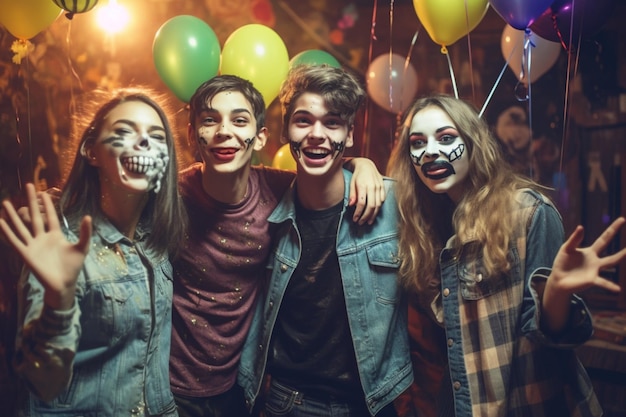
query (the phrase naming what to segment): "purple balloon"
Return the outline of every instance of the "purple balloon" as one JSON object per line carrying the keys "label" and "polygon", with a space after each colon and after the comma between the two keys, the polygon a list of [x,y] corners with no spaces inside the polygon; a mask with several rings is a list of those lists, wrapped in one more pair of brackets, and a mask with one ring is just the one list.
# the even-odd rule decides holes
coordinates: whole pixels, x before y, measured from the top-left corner
{"label": "purple balloon", "polygon": [[489,3],[496,12],[511,26],[519,30],[523,30],[527,28],[550,7],[554,0],[489,0]]}
{"label": "purple balloon", "polygon": [[547,40],[556,42],[560,42],[565,46],[569,45],[571,38],[572,44],[577,44],[579,40],[594,34],[607,22],[613,11],[616,3],[615,0],[556,0],[549,9],[544,12],[531,26],[531,30],[539,36]]}

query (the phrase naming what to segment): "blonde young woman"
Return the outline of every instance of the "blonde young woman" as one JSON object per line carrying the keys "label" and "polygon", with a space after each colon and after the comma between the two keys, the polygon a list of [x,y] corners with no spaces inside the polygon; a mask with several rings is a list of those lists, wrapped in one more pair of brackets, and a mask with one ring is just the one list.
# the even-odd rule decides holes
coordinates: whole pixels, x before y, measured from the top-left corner
{"label": "blonde young woman", "polygon": [[584,233],[579,226],[564,244],[560,214],[533,182],[514,173],[504,161],[487,125],[471,105],[461,100],[441,95],[419,99],[406,111],[389,164],[389,175],[397,179],[396,192],[401,219],[400,232],[401,282],[417,299],[420,307],[445,329],[448,366],[438,403],[439,415],[495,417],[535,416],[598,416],[602,413],[587,375],[572,349],[589,338],[592,331],[590,315],[584,303],[575,293],[594,286],[615,292],[621,290],[616,284],[600,277],[600,270],[616,264],[626,256],[626,248],[611,256],[599,257],[624,222],[624,218],[616,219],[589,248],[579,249]]}

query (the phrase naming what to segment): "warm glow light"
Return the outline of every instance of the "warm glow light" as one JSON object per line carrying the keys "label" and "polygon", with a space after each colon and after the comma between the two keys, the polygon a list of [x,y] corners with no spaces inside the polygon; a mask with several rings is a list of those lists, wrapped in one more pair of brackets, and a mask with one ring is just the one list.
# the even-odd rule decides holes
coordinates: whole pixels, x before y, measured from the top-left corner
{"label": "warm glow light", "polygon": [[118,5],[116,0],[110,0],[108,4],[100,6],[97,10],[97,14],[96,18],[99,26],[106,32],[112,35],[120,32],[125,28],[129,21],[130,17],[126,8],[120,5]]}

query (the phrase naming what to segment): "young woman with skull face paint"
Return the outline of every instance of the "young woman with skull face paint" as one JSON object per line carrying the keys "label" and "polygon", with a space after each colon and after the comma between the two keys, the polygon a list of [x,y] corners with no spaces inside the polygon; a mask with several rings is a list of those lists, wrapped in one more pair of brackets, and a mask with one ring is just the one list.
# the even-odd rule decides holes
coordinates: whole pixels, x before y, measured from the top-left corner
{"label": "young woman with skull face paint", "polygon": [[594,286],[619,292],[619,285],[600,277],[600,270],[614,265],[626,256],[626,250],[603,258],[599,256],[625,221],[617,218],[589,248],[578,249],[584,234],[580,226],[564,244],[560,214],[535,183],[515,173],[504,161],[487,125],[470,104],[444,95],[418,99],[405,112],[388,166],[388,175],[397,179],[396,192],[400,214],[400,234],[401,282],[412,296],[415,309],[432,318],[424,327],[436,322],[446,331],[438,346],[431,340],[413,340],[415,349],[430,353],[439,351],[448,363],[443,378],[417,388],[422,391],[441,386],[437,415],[476,416],[597,416],[601,410],[585,371],[571,348],[590,338],[592,330],[590,315],[584,303],[575,293]]}
{"label": "young woman with skull face paint", "polygon": [[[8,217],[0,222],[1,230],[23,258],[27,267],[17,287],[20,295],[16,369],[24,379],[30,392],[19,407],[30,416],[57,415],[60,410],[74,414],[175,416],[176,411],[169,385],[168,365],[171,330],[172,270],[169,260],[182,238],[181,233],[185,228],[185,215],[177,191],[177,167],[174,140],[164,108],[149,90],[125,89],[88,102],[92,117],[77,118],[78,149],[58,204],[59,218],[49,194],[37,194],[32,184],[26,185],[29,203],[30,227],[23,223],[9,202],[3,203]],[[38,198],[44,203],[40,213]]]}

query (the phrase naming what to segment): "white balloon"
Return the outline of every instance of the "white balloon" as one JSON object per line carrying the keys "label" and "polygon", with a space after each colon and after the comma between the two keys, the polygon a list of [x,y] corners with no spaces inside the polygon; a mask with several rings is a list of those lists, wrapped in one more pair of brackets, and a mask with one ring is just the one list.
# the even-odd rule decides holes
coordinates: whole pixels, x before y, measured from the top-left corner
{"label": "white balloon", "polygon": [[[524,53],[525,31],[516,29],[507,24],[502,32],[501,43],[501,50],[505,61],[508,60],[508,66],[519,80],[526,84],[534,82],[547,72],[557,61],[562,47],[560,43],[549,41],[531,32],[530,37],[530,67],[529,72],[527,65],[523,60]],[[522,78],[522,65],[524,65],[524,73]]]}
{"label": "white balloon", "polygon": [[405,58],[397,54],[391,53],[391,63],[389,54],[383,54],[374,59],[370,64],[366,75],[367,85],[367,89],[369,96],[376,104],[393,113],[398,113],[406,109],[411,103],[417,92],[417,74],[413,66],[409,63],[405,70]]}

